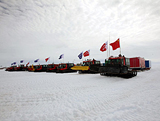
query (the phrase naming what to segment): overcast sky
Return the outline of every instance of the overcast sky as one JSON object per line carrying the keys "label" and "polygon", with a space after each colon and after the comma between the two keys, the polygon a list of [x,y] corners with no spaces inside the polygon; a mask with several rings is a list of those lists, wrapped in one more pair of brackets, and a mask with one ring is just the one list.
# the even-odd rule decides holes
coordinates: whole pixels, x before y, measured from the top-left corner
{"label": "overcast sky", "polygon": [[[24,60],[24,63],[28,63],[28,60],[32,64],[35,59],[40,59],[39,63],[45,63],[45,58],[50,57],[49,63],[56,62],[54,63],[67,62],[72,62],[77,63],[83,61],[78,59],[78,55],[80,52],[90,50],[90,57],[83,57],[83,60],[90,58],[94,58],[103,61],[107,56],[107,52],[101,52],[100,47],[107,41],[114,42],[120,37],[121,53],[127,57],[143,57],[152,61],[153,62],[159,62],[160,60],[160,0],[0,0],[0,61],[0,65],[5,66],[10,66],[12,62],[20,63],[20,60]],[[120,52],[120,48],[114,51],[110,47],[110,55],[117,56]],[[64,59],[60,60],[58,59],[61,54],[64,54]]]}

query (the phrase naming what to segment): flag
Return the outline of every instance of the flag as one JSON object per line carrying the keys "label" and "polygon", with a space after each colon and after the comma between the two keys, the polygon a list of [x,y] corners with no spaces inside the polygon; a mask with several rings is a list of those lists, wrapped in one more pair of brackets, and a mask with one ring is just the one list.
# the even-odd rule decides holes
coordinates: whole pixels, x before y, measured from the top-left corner
{"label": "flag", "polygon": [[23,63],[24,60],[21,60],[20,63]]}
{"label": "flag", "polygon": [[84,57],[91,55],[90,54],[90,50],[87,51],[83,53]]}
{"label": "flag", "polygon": [[116,41],[110,44],[112,46],[113,50],[117,50],[115,49],[120,48],[120,42],[119,37]]}
{"label": "flag", "polygon": [[17,62],[13,62],[12,64],[11,62],[11,65],[15,65],[16,63]]}
{"label": "flag", "polygon": [[104,52],[105,51],[108,49],[108,41],[102,45],[100,49],[100,51]]}
{"label": "flag", "polygon": [[38,59],[37,59],[33,62],[38,62],[40,60]]}
{"label": "flag", "polygon": [[80,60],[81,58],[82,60],[83,53],[82,51],[78,56]]}
{"label": "flag", "polygon": [[49,57],[45,59],[46,63],[48,61],[50,57]]}
{"label": "flag", "polygon": [[28,66],[30,62],[29,62],[25,65]]}
{"label": "flag", "polygon": [[59,59],[60,59],[64,58],[64,54],[60,55]]}

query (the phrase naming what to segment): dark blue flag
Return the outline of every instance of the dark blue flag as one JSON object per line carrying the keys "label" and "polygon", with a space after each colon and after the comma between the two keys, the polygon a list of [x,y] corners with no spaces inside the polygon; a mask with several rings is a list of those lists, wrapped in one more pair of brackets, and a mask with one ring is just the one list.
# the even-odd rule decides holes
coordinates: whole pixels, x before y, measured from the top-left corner
{"label": "dark blue flag", "polygon": [[12,64],[11,62],[11,65],[15,65],[16,63],[17,62],[13,62]]}
{"label": "dark blue flag", "polygon": [[60,55],[59,59],[60,59],[64,58],[64,54]]}
{"label": "dark blue flag", "polygon": [[20,63],[23,63],[23,60],[21,60]]}
{"label": "dark blue flag", "polygon": [[82,51],[78,56],[80,60],[81,58],[82,60],[83,53]]}
{"label": "dark blue flag", "polygon": [[40,60],[38,59],[37,59],[33,62],[38,62]]}

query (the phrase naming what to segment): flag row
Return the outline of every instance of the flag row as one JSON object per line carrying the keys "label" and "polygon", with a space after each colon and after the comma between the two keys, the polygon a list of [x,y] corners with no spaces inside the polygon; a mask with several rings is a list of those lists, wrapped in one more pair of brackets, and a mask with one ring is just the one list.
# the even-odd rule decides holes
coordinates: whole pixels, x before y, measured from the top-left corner
{"label": "flag row", "polygon": [[[120,48],[120,39],[118,38],[115,42],[111,43],[110,42],[110,46],[112,46],[112,49],[115,50],[118,48]],[[83,56],[86,57],[90,55],[90,50],[85,51],[83,54],[83,50],[78,56],[79,57],[77,58],[82,59]],[[103,51],[107,51],[108,47],[108,41],[106,42],[101,46],[100,51],[105,52]],[[59,58],[60,59],[64,58],[64,54],[61,54]],[[48,61],[50,57],[49,57],[45,59],[46,63]],[[14,62],[12,63],[11,64],[11,65],[15,65],[18,63]],[[39,61],[39,59],[37,59],[33,61],[35,62],[35,63]],[[25,60],[21,60],[20,63],[23,63],[24,61]],[[29,61],[26,65],[28,66],[30,62]]]}

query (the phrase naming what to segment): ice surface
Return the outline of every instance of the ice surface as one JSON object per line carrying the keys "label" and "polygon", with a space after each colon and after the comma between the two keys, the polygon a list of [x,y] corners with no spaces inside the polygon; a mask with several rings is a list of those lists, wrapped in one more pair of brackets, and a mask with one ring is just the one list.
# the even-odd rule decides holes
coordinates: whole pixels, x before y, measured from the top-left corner
{"label": "ice surface", "polygon": [[3,70],[0,70],[0,121],[160,121],[160,81],[159,77],[160,71],[160,64],[155,64],[150,71],[139,72],[137,76],[133,78],[127,79],[122,78],[118,77],[111,77],[101,76],[98,74],[87,74],[69,73],[65,74],[47,73],[43,72],[39,73],[29,72],[7,72]]}

